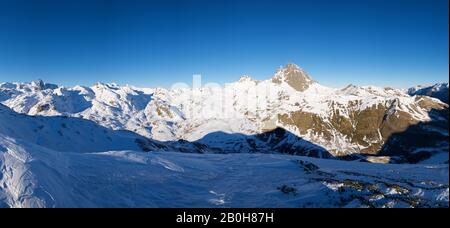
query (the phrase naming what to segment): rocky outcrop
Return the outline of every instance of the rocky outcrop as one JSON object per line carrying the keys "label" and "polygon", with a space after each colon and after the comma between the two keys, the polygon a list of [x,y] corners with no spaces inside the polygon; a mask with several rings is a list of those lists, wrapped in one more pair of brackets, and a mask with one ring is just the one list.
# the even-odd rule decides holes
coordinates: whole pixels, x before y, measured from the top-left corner
{"label": "rocky outcrop", "polygon": [[[390,156],[391,155],[405,155],[424,148],[443,148],[443,152],[448,149],[448,106],[442,103],[438,103],[426,97],[418,97],[416,106],[408,106],[407,108],[413,110],[421,109],[429,112],[430,120],[425,121],[421,121],[414,117],[411,113],[400,110],[399,105],[400,100],[394,100],[385,104],[380,104],[361,110],[354,109],[356,104],[348,104],[347,109],[349,116],[342,116],[337,110],[327,117],[299,110],[294,112],[279,115],[279,124],[285,127],[298,130],[299,134],[309,136],[310,140],[324,146],[330,148],[330,152],[338,156],[345,156],[353,153]],[[345,151],[332,146],[342,138],[346,138],[349,145]],[[317,138],[322,139],[321,143],[316,142]]]}

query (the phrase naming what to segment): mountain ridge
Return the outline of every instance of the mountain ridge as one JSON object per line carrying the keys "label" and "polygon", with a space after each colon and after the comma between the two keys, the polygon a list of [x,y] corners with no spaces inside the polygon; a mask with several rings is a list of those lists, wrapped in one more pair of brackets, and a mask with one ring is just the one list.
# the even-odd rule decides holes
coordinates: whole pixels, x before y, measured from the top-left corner
{"label": "mountain ridge", "polygon": [[288,72],[279,69],[276,74],[282,79],[280,84],[270,80],[258,81],[245,77],[221,88],[169,89],[122,86],[112,83],[97,83],[90,87],[82,86],[66,87],[45,83],[41,80],[30,83],[0,83],[0,207],[255,207],[448,207],[449,113],[448,105],[436,98],[420,95],[410,96],[406,90],[351,85],[338,89],[322,86],[296,67],[290,66]]}
{"label": "mountain ridge", "polygon": [[[28,84],[24,83],[0,83],[0,102],[10,107],[17,112],[32,115],[57,116],[61,115],[88,119],[108,128],[119,130],[129,130],[145,137],[160,141],[169,141],[186,140],[192,142],[199,140],[210,133],[219,132],[255,135],[281,127],[299,137],[323,147],[336,156],[345,156],[353,154],[366,154],[375,155],[380,152],[384,144],[392,134],[402,132],[412,125],[432,120],[428,113],[434,109],[448,109],[448,105],[427,96],[410,96],[405,91],[397,89],[350,85],[341,89],[334,89],[320,85],[296,65],[290,64],[277,70],[272,79],[257,81],[245,75],[238,81],[218,89],[184,89],[172,90],[160,88],[140,88],[132,86],[121,86],[111,83],[98,83],[91,87],[76,86],[72,87],[61,87],[41,82]],[[299,78],[302,83],[298,84],[289,83],[288,77]],[[280,82],[273,82],[273,78],[279,78]],[[223,90],[232,94],[224,96]],[[211,142],[211,146],[219,142]],[[215,104],[221,104],[217,109]]]}
{"label": "mountain ridge", "polygon": [[448,82],[446,83],[439,83],[427,85],[421,85],[414,87],[412,87],[407,90],[408,94],[413,96],[416,95],[424,95],[436,98],[448,104],[449,104],[449,84]]}

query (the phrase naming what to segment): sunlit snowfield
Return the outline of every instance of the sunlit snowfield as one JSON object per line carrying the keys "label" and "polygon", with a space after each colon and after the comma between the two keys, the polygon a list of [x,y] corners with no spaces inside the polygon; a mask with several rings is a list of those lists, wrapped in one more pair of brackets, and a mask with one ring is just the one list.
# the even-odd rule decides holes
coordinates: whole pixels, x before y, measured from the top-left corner
{"label": "sunlit snowfield", "polygon": [[7,146],[0,149],[0,166],[4,171],[1,177],[0,198],[2,207],[448,207],[449,194],[448,183],[448,165],[390,165],[317,159],[297,156],[264,154],[232,154],[209,155],[177,153],[147,153],[126,151],[95,153],[63,153],[18,141],[10,140],[1,136],[0,143]]}

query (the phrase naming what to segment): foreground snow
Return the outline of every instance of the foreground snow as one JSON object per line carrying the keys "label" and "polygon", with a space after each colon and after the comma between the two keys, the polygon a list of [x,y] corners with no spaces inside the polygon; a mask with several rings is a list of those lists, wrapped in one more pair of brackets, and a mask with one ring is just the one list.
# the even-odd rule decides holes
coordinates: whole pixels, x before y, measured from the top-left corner
{"label": "foreground snow", "polygon": [[304,157],[267,154],[217,154],[151,153],[122,151],[95,153],[82,153],[58,152],[19,140],[15,140],[0,134],[0,207],[373,207],[448,207],[449,194],[448,181],[448,165],[396,165],[376,164],[318,159]]}

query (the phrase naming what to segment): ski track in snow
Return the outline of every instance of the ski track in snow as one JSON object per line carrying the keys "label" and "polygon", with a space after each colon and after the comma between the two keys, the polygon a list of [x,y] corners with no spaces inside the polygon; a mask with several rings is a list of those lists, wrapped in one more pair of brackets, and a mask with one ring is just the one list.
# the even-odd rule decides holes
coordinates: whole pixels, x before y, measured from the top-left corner
{"label": "ski track in snow", "polygon": [[183,168],[168,160],[164,159],[160,157],[156,157],[152,159],[151,160],[151,164],[158,164],[169,170],[177,172],[184,172],[184,170]]}

